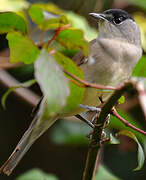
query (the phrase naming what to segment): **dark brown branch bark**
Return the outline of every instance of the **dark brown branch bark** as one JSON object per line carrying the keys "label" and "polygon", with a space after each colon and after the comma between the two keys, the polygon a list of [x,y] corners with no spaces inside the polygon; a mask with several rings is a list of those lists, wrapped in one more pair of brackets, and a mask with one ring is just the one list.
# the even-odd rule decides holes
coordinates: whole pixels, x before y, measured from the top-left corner
{"label": "dark brown branch bark", "polygon": [[0,60],[0,69],[7,69],[15,67],[21,66],[24,64],[22,63],[10,63],[9,61],[9,57],[2,57],[1,55]]}
{"label": "dark brown branch bark", "polygon": [[[114,106],[118,100],[122,95],[123,93],[127,91],[133,87],[133,85],[130,81],[129,83],[125,83],[120,89],[116,90],[113,94],[104,105],[102,109],[98,119],[98,124],[101,126],[95,125],[93,132],[92,138],[90,144],[90,146],[88,152],[85,168],[83,176],[83,180],[93,180],[95,175],[94,170],[96,162],[98,159],[98,155],[100,151],[102,138],[102,134],[104,127],[105,121],[106,123],[106,118],[111,111],[111,110]],[[97,119],[95,123],[97,124]]]}

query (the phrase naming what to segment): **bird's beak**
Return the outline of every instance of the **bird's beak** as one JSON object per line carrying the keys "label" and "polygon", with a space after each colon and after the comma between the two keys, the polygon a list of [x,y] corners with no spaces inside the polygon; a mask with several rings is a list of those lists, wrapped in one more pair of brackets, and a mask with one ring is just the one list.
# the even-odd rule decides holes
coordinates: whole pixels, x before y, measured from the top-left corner
{"label": "bird's beak", "polygon": [[105,14],[101,13],[100,14],[98,13],[90,13],[88,14],[96,19],[97,19],[107,20],[108,22],[107,16]]}

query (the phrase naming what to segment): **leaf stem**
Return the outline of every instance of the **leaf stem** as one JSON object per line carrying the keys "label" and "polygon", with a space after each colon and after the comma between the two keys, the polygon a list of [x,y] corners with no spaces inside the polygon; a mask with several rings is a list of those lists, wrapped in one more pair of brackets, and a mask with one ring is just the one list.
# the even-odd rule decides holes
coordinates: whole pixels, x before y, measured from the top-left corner
{"label": "leaf stem", "polygon": [[72,24],[67,24],[63,26],[58,28],[57,30],[56,28],[56,31],[52,38],[49,40],[46,47],[48,48],[52,41],[55,40],[59,33],[64,30],[69,28],[71,25]]}
{"label": "leaf stem", "polygon": [[146,135],[146,132],[136,127],[128,122],[116,112],[116,111],[113,107],[112,112],[112,114],[125,124],[127,126],[137,131],[138,132],[142,133],[142,134]]}
{"label": "leaf stem", "polygon": [[[69,76],[73,78],[75,80],[79,82],[85,86],[81,86],[84,87],[90,87],[98,89],[112,90],[116,90],[119,88],[115,88],[110,86],[106,86],[98,84],[90,83],[86,81],[81,79],[74,75],[70,73],[65,70],[63,70],[64,72],[65,73]],[[79,84],[78,86],[80,86]]]}

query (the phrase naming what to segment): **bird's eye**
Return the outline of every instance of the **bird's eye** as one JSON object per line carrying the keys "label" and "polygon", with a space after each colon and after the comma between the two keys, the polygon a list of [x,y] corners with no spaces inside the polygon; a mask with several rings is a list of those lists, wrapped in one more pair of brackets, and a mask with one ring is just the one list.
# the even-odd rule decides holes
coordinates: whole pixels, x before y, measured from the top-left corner
{"label": "bird's eye", "polygon": [[116,24],[120,24],[124,19],[125,18],[121,16],[119,17],[114,17],[113,21],[115,25]]}

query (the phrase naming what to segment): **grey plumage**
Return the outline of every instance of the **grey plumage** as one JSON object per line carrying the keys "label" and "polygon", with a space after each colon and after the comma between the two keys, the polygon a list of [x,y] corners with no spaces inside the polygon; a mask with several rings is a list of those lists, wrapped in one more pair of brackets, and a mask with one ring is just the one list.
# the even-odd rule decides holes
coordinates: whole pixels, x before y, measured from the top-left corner
{"label": "grey plumage", "polygon": [[[112,9],[114,10],[109,10],[104,13],[99,14],[93,13],[89,14],[92,16],[99,19],[98,25],[99,29],[98,37],[90,42],[90,51],[88,59],[84,57],[81,51],[73,58],[74,60],[80,67],[83,71],[86,79],[89,82],[105,85],[116,87],[129,79],[131,75],[133,69],[136,65],[142,54],[141,44],[140,31],[138,26],[131,16],[126,12],[122,10],[116,9]],[[102,92],[102,91],[90,88],[87,88],[85,98],[82,104],[87,104],[93,106],[97,106],[99,102],[98,97]],[[115,25],[114,20],[115,16],[120,16],[118,17],[124,16],[128,16],[120,23]],[[103,97],[105,101],[110,95],[106,93]]]}

